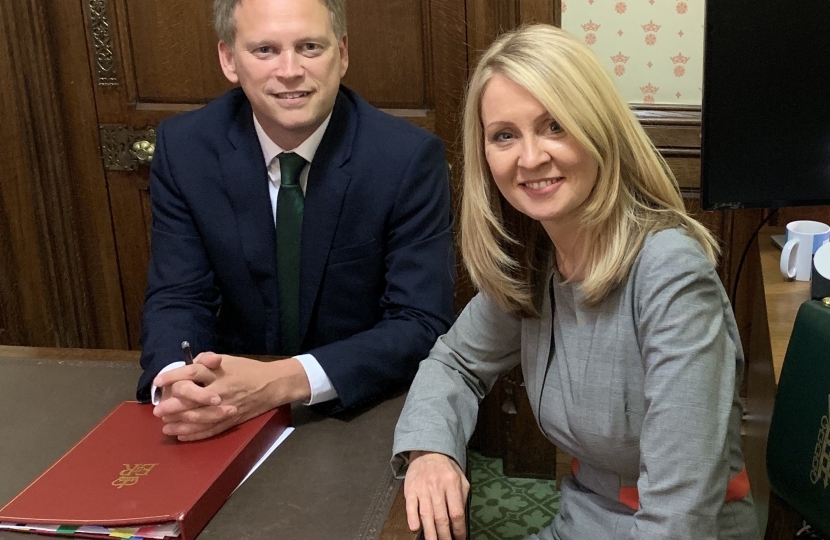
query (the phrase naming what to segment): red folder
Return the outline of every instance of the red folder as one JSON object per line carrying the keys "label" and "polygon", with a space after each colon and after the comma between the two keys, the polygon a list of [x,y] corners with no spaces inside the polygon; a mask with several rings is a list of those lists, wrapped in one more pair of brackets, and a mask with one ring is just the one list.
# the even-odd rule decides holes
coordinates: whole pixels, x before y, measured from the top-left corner
{"label": "red folder", "polygon": [[0,522],[75,525],[96,525],[110,527],[131,527],[178,522],[182,540],[192,540],[205,526],[251,469],[290,424],[290,407],[286,405],[263,414],[212,438],[194,442],[181,442],[162,433],[163,421],[152,414],[153,406],[126,401],[118,406],[67,453],[9,503],[0,510]]}

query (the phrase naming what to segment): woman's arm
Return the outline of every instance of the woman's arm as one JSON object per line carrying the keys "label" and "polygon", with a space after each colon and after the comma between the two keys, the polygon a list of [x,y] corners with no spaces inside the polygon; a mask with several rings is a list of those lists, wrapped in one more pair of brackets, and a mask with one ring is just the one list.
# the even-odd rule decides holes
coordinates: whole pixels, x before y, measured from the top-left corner
{"label": "woman's arm", "polygon": [[466,457],[466,445],[475,426],[479,402],[493,386],[499,375],[518,364],[521,339],[521,319],[502,311],[487,295],[479,294],[473,299],[447,334],[439,339],[428,358],[421,362],[396,428],[392,464],[397,475],[406,474],[405,492],[409,525],[414,531],[422,524],[427,540],[450,539],[450,531],[455,532],[457,539],[464,526],[464,508],[469,486],[463,474]]}
{"label": "woman's arm", "polygon": [[677,539],[716,540],[718,535],[717,519],[723,505],[730,469],[730,450],[739,434],[733,432],[740,418],[740,408],[737,402],[737,369],[743,365],[743,355],[728,301],[713,266],[690,238],[679,241],[653,241],[645,246],[640,264],[632,270],[636,272],[635,312],[639,314],[638,333],[644,364],[646,410],[640,440],[639,508],[630,539]]}

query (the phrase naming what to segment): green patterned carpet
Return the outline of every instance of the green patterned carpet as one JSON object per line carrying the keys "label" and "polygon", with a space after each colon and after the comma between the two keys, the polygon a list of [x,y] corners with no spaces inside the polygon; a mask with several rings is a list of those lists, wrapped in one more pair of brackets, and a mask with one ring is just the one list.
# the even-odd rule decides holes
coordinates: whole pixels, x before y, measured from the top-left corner
{"label": "green patterned carpet", "polygon": [[472,480],[472,494],[470,516],[470,532],[471,540],[521,540],[539,530],[551,522],[558,511],[560,494],[556,488],[555,481],[514,478],[506,478],[502,472],[502,460],[486,458],[475,452],[470,452],[468,459]]}

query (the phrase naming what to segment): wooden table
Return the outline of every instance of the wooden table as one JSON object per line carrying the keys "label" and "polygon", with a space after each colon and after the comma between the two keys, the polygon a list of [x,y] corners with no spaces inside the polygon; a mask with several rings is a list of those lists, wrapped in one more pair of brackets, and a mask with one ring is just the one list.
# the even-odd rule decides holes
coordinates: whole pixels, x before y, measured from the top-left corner
{"label": "wooden table", "polygon": [[[338,521],[338,513],[351,524],[350,538],[390,540],[412,540],[417,536],[407,529],[403,499],[399,484],[392,481],[388,461],[393,429],[404,396],[398,396],[350,418],[326,418],[301,405],[294,408],[296,430],[263,466],[230,498],[200,536],[205,539],[235,537],[247,540],[294,537],[286,533],[301,523],[299,530],[308,530],[306,523]],[[134,398],[134,386],[141,371],[136,351],[35,348],[0,346],[0,474],[0,507],[68,449],[117,403]],[[30,539],[34,536],[1,531],[0,540]],[[344,463],[359,464],[352,475],[336,475]],[[321,537],[336,537],[329,528],[325,530]],[[313,537],[316,533],[305,533],[303,537]]]}
{"label": "wooden table", "polygon": [[747,264],[760,265],[761,276],[756,284],[752,325],[747,366],[747,391],[744,421],[742,425],[742,444],[753,494],[757,507],[762,526],[766,525],[770,497],[769,484],[766,472],[766,445],[775,397],[776,385],[798,309],[803,302],[809,299],[809,282],[785,282],[779,271],[780,250],[772,243],[771,236],[783,233],[783,228],[768,227],[759,234],[756,249],[751,250]]}
{"label": "wooden table", "polygon": [[770,227],[762,231],[759,237],[759,246],[771,350],[776,383],[779,377],[797,312],[802,303],[810,299],[810,282],[794,281],[785,281],[780,272],[779,265],[781,250],[773,244],[770,238],[773,234],[784,234],[784,228],[774,228]]}

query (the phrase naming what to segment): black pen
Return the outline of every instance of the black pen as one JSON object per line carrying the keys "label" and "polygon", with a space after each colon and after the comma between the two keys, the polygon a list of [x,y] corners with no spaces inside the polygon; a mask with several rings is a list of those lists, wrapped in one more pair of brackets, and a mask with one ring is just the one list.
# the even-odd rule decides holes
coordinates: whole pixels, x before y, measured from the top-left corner
{"label": "black pen", "polygon": [[186,365],[191,365],[193,362],[193,358],[189,341],[182,341],[181,346],[184,357],[184,361]]}

